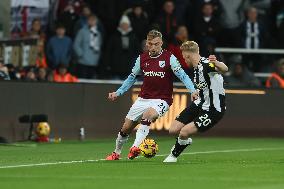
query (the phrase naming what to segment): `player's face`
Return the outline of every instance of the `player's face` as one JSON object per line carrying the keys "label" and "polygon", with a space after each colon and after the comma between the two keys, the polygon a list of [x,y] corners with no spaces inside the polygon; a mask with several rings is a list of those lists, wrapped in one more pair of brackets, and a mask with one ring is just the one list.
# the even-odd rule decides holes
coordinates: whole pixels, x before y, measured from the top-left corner
{"label": "player's face", "polygon": [[192,63],[193,57],[193,53],[191,53],[187,51],[182,51],[182,55],[185,61],[188,65],[191,65]]}
{"label": "player's face", "polygon": [[151,56],[155,56],[159,55],[162,49],[162,45],[163,43],[161,38],[157,37],[152,39],[147,39],[146,43],[146,47],[148,50]]}

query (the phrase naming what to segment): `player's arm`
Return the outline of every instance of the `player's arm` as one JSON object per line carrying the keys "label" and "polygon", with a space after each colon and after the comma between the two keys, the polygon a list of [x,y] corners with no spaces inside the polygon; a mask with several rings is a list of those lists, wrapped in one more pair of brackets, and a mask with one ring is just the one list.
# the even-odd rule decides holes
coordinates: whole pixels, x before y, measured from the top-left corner
{"label": "player's arm", "polygon": [[131,73],[123,83],[121,87],[116,91],[111,93],[109,93],[108,99],[112,101],[116,100],[117,98],[118,97],[122,95],[128,90],[130,89],[132,85],[136,82],[137,75],[140,74],[141,71],[140,66],[140,55],[136,60],[134,67],[133,66],[132,71]]}
{"label": "player's arm", "polygon": [[173,72],[184,84],[191,94],[192,93],[196,91],[193,83],[189,77],[182,68],[176,57],[172,55],[170,58],[170,62],[171,68],[173,71]]}
{"label": "player's arm", "polygon": [[227,72],[228,71],[228,67],[222,62],[219,62],[216,57],[215,55],[210,55],[208,59],[209,59],[209,68],[214,69],[214,70],[223,74]]}

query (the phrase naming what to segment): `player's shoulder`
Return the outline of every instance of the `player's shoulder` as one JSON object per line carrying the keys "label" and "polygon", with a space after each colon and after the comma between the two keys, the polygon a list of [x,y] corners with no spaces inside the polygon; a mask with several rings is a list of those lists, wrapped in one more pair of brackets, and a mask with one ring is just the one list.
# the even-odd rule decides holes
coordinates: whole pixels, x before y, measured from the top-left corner
{"label": "player's shoulder", "polygon": [[164,48],[162,54],[165,56],[169,57],[174,56],[172,52],[165,49]]}
{"label": "player's shoulder", "polygon": [[149,57],[149,53],[147,51],[142,53],[137,57],[144,58],[148,58]]}
{"label": "player's shoulder", "polygon": [[214,64],[210,63],[209,59],[204,57],[201,57],[200,62],[202,65],[203,66],[207,67],[211,67],[214,68]]}
{"label": "player's shoulder", "polygon": [[204,57],[201,57],[200,62],[202,64],[209,64],[209,59]]}
{"label": "player's shoulder", "polygon": [[204,69],[209,73],[210,72],[215,72],[216,70],[215,69],[215,65],[208,60],[210,59],[203,57],[201,57],[200,61],[203,68]]}

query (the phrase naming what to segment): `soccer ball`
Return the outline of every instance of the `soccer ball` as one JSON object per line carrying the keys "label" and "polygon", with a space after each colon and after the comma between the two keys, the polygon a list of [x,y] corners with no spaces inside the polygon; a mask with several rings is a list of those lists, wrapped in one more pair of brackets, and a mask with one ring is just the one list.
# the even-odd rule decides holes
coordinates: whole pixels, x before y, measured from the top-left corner
{"label": "soccer ball", "polygon": [[50,132],[50,127],[48,123],[46,122],[41,122],[37,125],[36,132],[38,136],[44,136],[46,137],[49,136]]}
{"label": "soccer ball", "polygon": [[141,152],[141,155],[147,158],[151,158],[155,156],[157,154],[158,150],[158,144],[152,139],[144,139],[142,143],[140,144],[139,148]]}

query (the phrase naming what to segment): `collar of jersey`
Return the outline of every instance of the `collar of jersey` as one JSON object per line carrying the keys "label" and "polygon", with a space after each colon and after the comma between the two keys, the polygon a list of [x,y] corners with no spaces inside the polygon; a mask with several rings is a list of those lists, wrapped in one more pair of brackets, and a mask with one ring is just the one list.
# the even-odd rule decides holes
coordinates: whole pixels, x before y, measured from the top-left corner
{"label": "collar of jersey", "polygon": [[149,54],[150,58],[158,58],[163,52],[163,48],[160,53],[161,54],[156,55],[158,56],[153,57],[150,55],[150,51]]}
{"label": "collar of jersey", "polygon": [[198,64],[196,68],[194,67],[193,66],[194,70],[198,69],[198,66],[201,65],[202,59],[204,57],[201,57]]}

